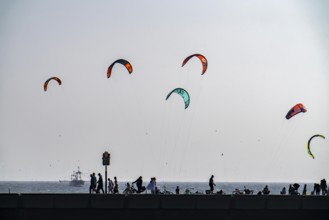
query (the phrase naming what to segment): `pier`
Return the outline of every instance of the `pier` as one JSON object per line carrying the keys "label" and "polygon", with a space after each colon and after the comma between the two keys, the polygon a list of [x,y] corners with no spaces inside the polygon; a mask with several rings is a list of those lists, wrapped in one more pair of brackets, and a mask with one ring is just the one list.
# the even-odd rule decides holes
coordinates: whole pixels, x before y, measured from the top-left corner
{"label": "pier", "polygon": [[290,219],[298,220],[302,219],[329,220],[329,196],[292,196],[270,195],[266,196],[252,195],[243,195],[239,196],[225,195],[159,195],[141,194],[124,196],[126,195],[80,194],[0,194],[0,219],[6,220],[9,219],[39,219],[70,220],[77,219],[81,220],[100,219],[167,219],[228,219],[274,219],[279,220],[286,219]]}

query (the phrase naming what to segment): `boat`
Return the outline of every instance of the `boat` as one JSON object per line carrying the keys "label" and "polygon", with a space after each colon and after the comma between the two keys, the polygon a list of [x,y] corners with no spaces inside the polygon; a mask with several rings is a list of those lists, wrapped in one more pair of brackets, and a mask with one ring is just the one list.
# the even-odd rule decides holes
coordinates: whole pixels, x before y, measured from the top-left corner
{"label": "boat", "polygon": [[79,187],[83,186],[85,181],[81,178],[82,173],[79,168],[78,166],[78,171],[73,171],[73,173],[71,175],[71,180],[59,180],[60,183],[69,183],[69,185],[75,187]]}
{"label": "boat", "polygon": [[79,166],[78,169],[78,171],[73,171],[73,173],[71,175],[71,181],[69,183],[70,186],[79,187],[83,186],[84,184],[84,180],[82,180],[81,176],[82,172],[79,170]]}

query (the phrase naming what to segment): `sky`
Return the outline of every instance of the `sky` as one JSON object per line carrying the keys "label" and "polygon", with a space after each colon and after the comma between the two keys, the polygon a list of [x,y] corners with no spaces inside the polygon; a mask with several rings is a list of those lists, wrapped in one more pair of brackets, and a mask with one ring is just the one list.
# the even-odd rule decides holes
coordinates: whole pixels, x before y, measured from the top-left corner
{"label": "sky", "polygon": [[[101,158],[104,151],[111,153],[111,163],[107,170],[110,177],[117,176],[119,181],[135,179],[141,175],[146,180],[153,176],[159,181],[207,181],[213,173],[216,182],[317,182],[323,178],[329,179],[328,167],[329,163],[329,51],[329,3],[324,0],[202,0],[160,1],[144,0],[98,1],[58,0],[0,0],[0,181],[55,181],[69,178],[72,171],[80,167],[86,180],[91,172],[104,172]],[[111,77],[107,78],[107,69],[111,63],[120,58],[130,61],[134,71],[130,75],[122,65],[115,65]],[[166,101],[167,94],[175,88],[183,88],[190,93],[190,106],[185,110],[182,98],[175,93]],[[197,53],[203,54],[208,59],[208,70],[201,76],[202,67],[198,58],[192,58],[185,66],[181,66],[185,57]],[[289,120],[285,119],[286,112],[297,103],[303,103],[308,111],[297,115]],[[313,139],[312,144],[313,159],[307,154],[306,143],[313,134],[323,134],[327,139]],[[53,81],[49,83],[47,92],[42,91],[44,82],[55,75],[63,81],[61,87]]]}

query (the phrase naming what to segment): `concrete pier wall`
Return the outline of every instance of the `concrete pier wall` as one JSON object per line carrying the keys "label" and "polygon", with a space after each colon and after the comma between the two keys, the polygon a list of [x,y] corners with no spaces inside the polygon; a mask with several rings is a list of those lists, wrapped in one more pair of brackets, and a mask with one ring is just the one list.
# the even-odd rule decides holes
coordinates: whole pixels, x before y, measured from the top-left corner
{"label": "concrete pier wall", "polygon": [[58,220],[75,219],[83,220],[98,219],[193,219],[207,218],[216,219],[289,219],[298,220],[302,219],[329,220],[329,196],[286,196],[272,195],[268,196],[246,195],[239,196],[221,195],[151,195],[100,195],[78,194],[0,194],[0,220],[13,219],[54,219]]}

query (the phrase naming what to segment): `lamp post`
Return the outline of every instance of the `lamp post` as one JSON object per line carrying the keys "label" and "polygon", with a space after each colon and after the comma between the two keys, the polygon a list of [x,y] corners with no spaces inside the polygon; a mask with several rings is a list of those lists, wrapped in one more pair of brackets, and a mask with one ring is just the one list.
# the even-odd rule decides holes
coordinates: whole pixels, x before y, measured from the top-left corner
{"label": "lamp post", "polygon": [[102,162],[105,167],[105,194],[107,194],[107,166],[110,165],[110,154],[106,151],[103,153]]}

